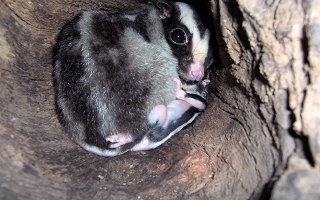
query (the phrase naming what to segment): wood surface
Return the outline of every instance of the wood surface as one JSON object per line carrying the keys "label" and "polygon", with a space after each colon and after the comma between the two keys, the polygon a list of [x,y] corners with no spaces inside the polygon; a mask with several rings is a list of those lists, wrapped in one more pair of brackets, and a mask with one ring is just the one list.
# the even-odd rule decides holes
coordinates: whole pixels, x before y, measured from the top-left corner
{"label": "wood surface", "polygon": [[109,158],[98,156],[85,151],[70,140],[60,124],[55,111],[54,92],[52,77],[52,49],[57,35],[63,24],[79,12],[86,9],[105,9],[114,12],[134,12],[143,8],[145,4],[132,0],[99,1],[95,0],[53,0],[49,1],[35,0],[2,0],[0,4],[0,182],[0,199],[177,199],[218,199],[319,199],[320,173],[319,167],[320,157],[320,94],[318,86],[320,85],[320,31],[319,0],[299,1],[228,0],[196,1],[201,5],[205,5],[211,16],[208,20],[215,28],[216,48],[219,52],[219,60],[211,71],[211,77],[214,93],[210,96],[208,109],[197,119],[195,123],[182,131],[161,147],[151,151],[131,152],[121,156]]}

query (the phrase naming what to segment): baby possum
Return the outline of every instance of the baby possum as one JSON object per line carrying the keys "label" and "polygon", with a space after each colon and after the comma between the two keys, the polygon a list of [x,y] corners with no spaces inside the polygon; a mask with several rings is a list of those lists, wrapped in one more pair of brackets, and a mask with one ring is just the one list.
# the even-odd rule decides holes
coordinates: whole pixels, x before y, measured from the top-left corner
{"label": "baby possum", "polygon": [[53,72],[55,87],[57,110],[61,121],[71,135],[72,139],[85,149],[102,156],[115,156],[130,151],[144,150],[156,148],[194,120],[199,113],[205,109],[206,105],[205,97],[207,92],[207,81],[202,81],[205,71],[212,62],[211,51],[209,47],[210,33],[193,8],[187,4],[179,2],[171,3],[159,0],[154,6],[135,14],[115,14],[105,11],[84,11],[78,15],[64,26],[58,36],[54,52],[53,63],[54,67]]}
{"label": "baby possum", "polygon": [[[191,123],[207,106],[205,97],[211,92],[208,85],[210,81],[206,79],[196,84],[183,84],[178,78],[174,78],[177,85],[176,92],[176,100],[172,101],[166,106],[162,104],[154,107],[149,115],[149,124],[155,124],[154,128],[149,131],[143,138],[140,142],[131,149],[132,151],[145,150],[151,149],[156,147],[160,145],[167,140],[173,135],[178,132],[187,125]],[[109,137],[115,137],[113,135]]]}

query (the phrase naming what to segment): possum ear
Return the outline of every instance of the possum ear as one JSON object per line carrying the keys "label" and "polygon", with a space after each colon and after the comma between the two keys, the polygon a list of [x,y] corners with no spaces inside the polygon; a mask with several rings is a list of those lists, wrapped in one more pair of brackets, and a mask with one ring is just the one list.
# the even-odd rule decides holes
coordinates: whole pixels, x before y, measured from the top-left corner
{"label": "possum ear", "polygon": [[156,7],[158,8],[160,12],[159,13],[159,17],[162,19],[166,19],[171,17],[172,8],[171,5],[170,6],[167,2],[163,1],[157,1],[156,3]]}

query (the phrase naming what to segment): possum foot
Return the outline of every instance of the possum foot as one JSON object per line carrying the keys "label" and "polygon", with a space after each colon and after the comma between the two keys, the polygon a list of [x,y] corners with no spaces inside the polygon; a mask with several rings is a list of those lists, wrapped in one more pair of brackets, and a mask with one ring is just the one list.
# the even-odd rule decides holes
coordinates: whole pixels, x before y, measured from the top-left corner
{"label": "possum foot", "polygon": [[107,142],[108,141],[112,143],[109,145],[109,148],[116,148],[121,146],[125,144],[133,141],[133,138],[131,134],[127,133],[121,133],[117,134],[111,135],[106,138]]}
{"label": "possum foot", "polygon": [[176,98],[182,100],[184,100],[186,95],[186,93],[183,89],[182,91],[182,84],[180,79],[178,78],[174,78],[174,80],[176,83]]}
{"label": "possum foot", "polygon": [[150,124],[156,124],[161,126],[166,122],[167,118],[167,107],[165,105],[161,104],[154,106],[150,113],[148,117],[149,123]]}

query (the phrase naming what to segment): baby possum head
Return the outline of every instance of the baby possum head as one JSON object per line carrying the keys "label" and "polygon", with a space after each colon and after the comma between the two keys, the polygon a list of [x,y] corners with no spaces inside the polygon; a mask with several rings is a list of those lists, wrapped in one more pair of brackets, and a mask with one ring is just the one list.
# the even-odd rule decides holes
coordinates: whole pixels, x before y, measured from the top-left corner
{"label": "baby possum head", "polygon": [[172,4],[164,1],[158,1],[155,6],[160,10],[159,15],[163,22],[164,31],[165,37],[171,49],[174,56],[178,58],[178,69],[177,69],[180,79],[185,82],[197,82],[202,80],[206,69],[211,65],[213,58],[211,50],[209,46],[210,40],[210,32],[209,30],[200,19],[199,14],[189,6],[183,3],[177,2]]}

